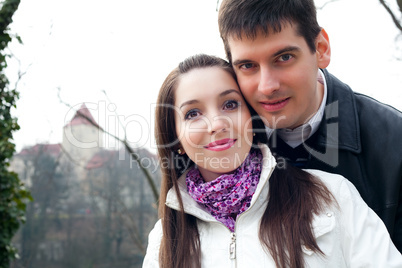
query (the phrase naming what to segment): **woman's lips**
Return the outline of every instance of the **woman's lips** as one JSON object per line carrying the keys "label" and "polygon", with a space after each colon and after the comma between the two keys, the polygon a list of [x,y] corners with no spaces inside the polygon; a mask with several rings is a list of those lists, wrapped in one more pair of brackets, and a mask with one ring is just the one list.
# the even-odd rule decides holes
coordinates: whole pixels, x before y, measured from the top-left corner
{"label": "woman's lips", "polygon": [[212,151],[221,151],[226,150],[233,146],[236,141],[236,139],[224,139],[216,141],[215,141],[203,147],[205,148]]}
{"label": "woman's lips", "polygon": [[287,98],[280,100],[276,101],[266,102],[261,102],[261,104],[266,111],[271,112],[279,111],[280,110],[287,105],[290,99],[291,98]]}

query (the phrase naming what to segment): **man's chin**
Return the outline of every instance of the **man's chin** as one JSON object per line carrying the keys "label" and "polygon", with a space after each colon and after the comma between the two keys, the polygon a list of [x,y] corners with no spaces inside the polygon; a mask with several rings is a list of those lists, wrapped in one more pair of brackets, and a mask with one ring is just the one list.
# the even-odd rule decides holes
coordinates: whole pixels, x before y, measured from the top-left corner
{"label": "man's chin", "polygon": [[273,129],[289,128],[292,124],[289,119],[284,115],[274,115],[276,116],[269,115],[271,116],[264,115],[260,115],[260,116],[264,123],[268,128]]}

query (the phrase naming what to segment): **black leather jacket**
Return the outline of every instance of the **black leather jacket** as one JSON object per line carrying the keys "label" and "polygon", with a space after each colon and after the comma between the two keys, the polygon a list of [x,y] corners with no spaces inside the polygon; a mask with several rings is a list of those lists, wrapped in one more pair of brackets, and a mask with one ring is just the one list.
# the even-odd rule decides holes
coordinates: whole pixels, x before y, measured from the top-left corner
{"label": "black leather jacket", "polygon": [[322,70],[325,76],[327,84],[327,104],[323,119],[316,133],[301,145],[294,149],[288,146],[274,133],[270,138],[270,147],[278,156],[282,156],[294,164],[304,168],[321,170],[342,175],[351,181],[358,190],[365,201],[379,216],[384,222],[396,247],[402,253],[402,113],[390,106],[381,103],[365,95],[353,92],[349,87],[330,74],[326,70]]}

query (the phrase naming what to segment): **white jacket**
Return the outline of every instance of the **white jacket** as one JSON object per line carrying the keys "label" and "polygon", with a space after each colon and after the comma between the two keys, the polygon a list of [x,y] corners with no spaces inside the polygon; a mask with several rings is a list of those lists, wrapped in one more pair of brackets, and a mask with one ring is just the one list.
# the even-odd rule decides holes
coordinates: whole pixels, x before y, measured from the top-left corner
{"label": "white jacket", "polygon": [[[353,185],[342,176],[315,170],[305,170],[321,179],[337,200],[340,209],[334,207],[326,209],[321,215],[315,215],[313,221],[313,230],[319,247],[324,252],[325,256],[313,252],[307,248],[303,248],[306,267],[320,268],[361,267],[388,267],[402,267],[402,256],[393,245],[385,226],[378,216],[366,205]],[[276,164],[275,160],[266,146],[262,144],[261,149],[263,153],[263,166],[259,183],[248,210],[243,213],[237,218],[234,233],[212,216],[189,196],[186,189],[185,174],[179,178],[180,189],[183,200],[185,212],[198,218],[198,227],[200,236],[202,256],[202,267],[215,267],[219,268],[232,267],[244,268],[253,267],[276,267],[272,257],[263,249],[258,236],[260,221],[267,205],[267,197],[269,189],[269,178]],[[158,267],[159,248],[162,235],[162,229],[161,220],[159,220],[149,235],[147,252],[142,267]],[[167,195],[166,205],[174,209],[180,209],[175,193],[172,188]]]}

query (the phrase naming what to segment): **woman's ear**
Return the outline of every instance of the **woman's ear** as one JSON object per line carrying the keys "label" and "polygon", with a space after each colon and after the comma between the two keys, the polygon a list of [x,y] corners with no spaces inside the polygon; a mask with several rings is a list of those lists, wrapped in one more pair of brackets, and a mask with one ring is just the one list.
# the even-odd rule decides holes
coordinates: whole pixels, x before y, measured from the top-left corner
{"label": "woman's ear", "polygon": [[177,149],[177,153],[180,155],[184,155],[185,153],[184,149],[180,147],[181,148]]}
{"label": "woman's ear", "polygon": [[173,151],[178,154],[180,155],[184,155],[185,153],[185,151],[183,147],[180,142],[178,144],[174,146]]}
{"label": "woman's ear", "polygon": [[316,51],[318,67],[322,69],[326,68],[329,65],[331,56],[331,50],[328,35],[324,29],[322,29],[316,39]]}

